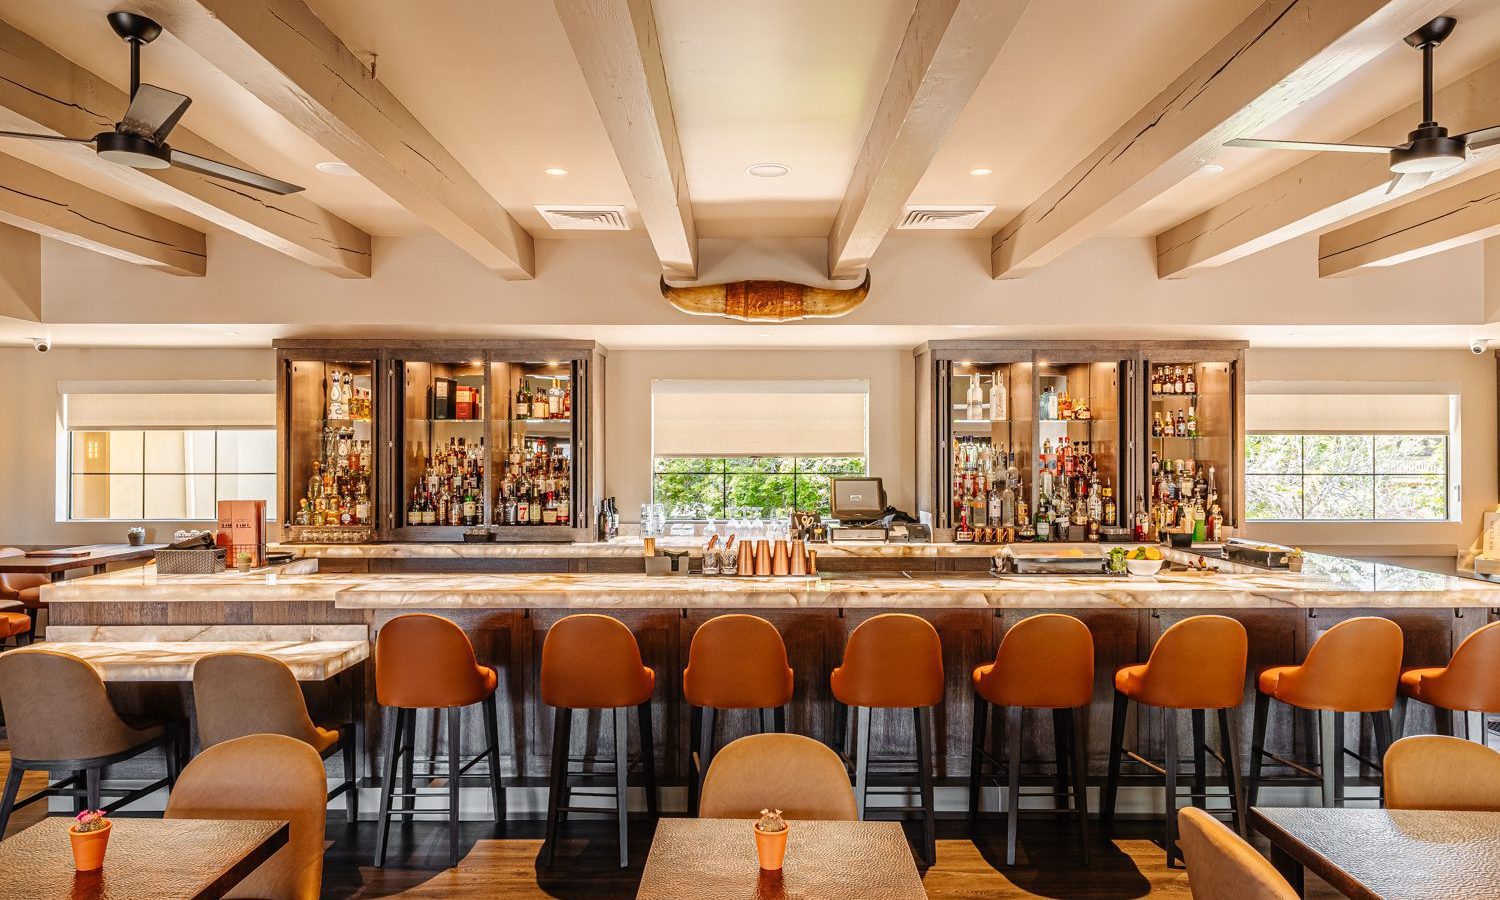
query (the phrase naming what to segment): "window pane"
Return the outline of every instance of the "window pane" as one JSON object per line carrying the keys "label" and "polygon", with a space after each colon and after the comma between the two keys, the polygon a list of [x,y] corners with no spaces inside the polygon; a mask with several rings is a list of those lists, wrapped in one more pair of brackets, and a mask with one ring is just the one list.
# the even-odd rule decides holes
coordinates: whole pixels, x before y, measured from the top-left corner
{"label": "window pane", "polygon": [[201,475],[177,474],[173,475],[149,474],[144,477],[145,498],[144,505],[145,517],[153,519],[206,519],[216,517],[213,474]]}
{"label": "window pane", "polygon": [[1301,475],[1246,475],[1246,515],[1248,519],[1301,519],[1302,479]]}
{"label": "window pane", "polygon": [[1440,435],[1379,435],[1374,438],[1375,472],[1379,474],[1445,474],[1447,467],[1447,437]]}
{"label": "window pane", "polygon": [[1304,478],[1305,501],[1305,519],[1334,519],[1367,520],[1373,518],[1373,477],[1365,475],[1309,475]]}
{"label": "window pane", "polygon": [[148,473],[171,474],[187,473],[212,474],[214,470],[214,432],[205,430],[165,430],[144,432],[145,460],[144,471]]}
{"label": "window pane", "polygon": [[[275,518],[276,475],[272,474],[258,474],[242,475],[221,473],[217,479],[217,499],[265,500],[267,504],[267,518]],[[206,516],[213,517],[217,515],[216,506],[211,506]]]}
{"label": "window pane", "polygon": [[732,458],[725,460],[727,471],[731,473],[788,473],[793,471],[794,460],[789,457],[747,457],[745,458]]}
{"label": "window pane", "polygon": [[863,474],[865,470],[865,460],[861,457],[810,457],[796,459],[796,471],[801,472],[812,472],[834,474]]}
{"label": "window pane", "polygon": [[817,475],[802,475],[797,478],[796,489],[796,509],[826,514],[831,512],[830,496],[831,492],[831,478]]}
{"label": "window pane", "polygon": [[89,432],[73,432],[71,436],[71,467],[73,473],[107,473],[109,469],[109,449],[110,433],[105,431],[93,431]]}
{"label": "window pane", "polygon": [[1250,473],[1279,474],[1295,474],[1301,472],[1301,437],[1297,435],[1263,434],[1248,434],[1246,438],[1246,471]]}
{"label": "window pane", "polygon": [[[1308,473],[1331,474],[1367,474],[1373,472],[1372,439],[1371,435],[1305,435],[1303,439],[1304,445],[1304,471]],[[1309,506],[1309,519],[1313,515]]]}
{"label": "window pane", "polygon": [[[217,468],[219,473],[276,473],[275,448],[276,431],[268,429],[230,430],[217,432]],[[244,497],[243,499],[258,499],[258,497]]]}
{"label": "window pane", "polygon": [[1375,480],[1375,514],[1378,519],[1442,519],[1447,517],[1446,498],[1446,478],[1442,475],[1376,475]]}
{"label": "window pane", "polygon": [[690,473],[722,471],[724,461],[715,459],[703,458],[669,457],[656,457],[654,468],[655,473]]}
{"label": "window pane", "polygon": [[727,475],[730,504],[766,511],[791,508],[793,499],[793,476],[789,474],[769,474],[765,475]]}
{"label": "window pane", "polygon": [[137,519],[143,518],[142,475],[73,475],[70,516],[76,519],[106,519],[110,518]]}
{"label": "window pane", "polygon": [[654,477],[653,502],[664,505],[670,512],[673,508],[689,504],[707,505],[710,515],[723,517],[723,475],[662,474]]}

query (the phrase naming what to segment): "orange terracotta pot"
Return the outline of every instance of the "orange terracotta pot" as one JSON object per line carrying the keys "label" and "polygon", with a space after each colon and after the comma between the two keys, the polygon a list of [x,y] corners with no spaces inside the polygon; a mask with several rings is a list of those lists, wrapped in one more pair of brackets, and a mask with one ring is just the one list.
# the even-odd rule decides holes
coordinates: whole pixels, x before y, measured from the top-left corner
{"label": "orange terracotta pot", "polygon": [[758,825],[753,825],[755,836],[760,869],[770,871],[778,871],[782,869],[790,829],[775,832],[762,831]]}
{"label": "orange terracotta pot", "polygon": [[88,832],[78,832],[70,825],[68,832],[77,871],[84,872],[99,870],[103,865],[108,841],[112,827],[111,823],[101,829]]}

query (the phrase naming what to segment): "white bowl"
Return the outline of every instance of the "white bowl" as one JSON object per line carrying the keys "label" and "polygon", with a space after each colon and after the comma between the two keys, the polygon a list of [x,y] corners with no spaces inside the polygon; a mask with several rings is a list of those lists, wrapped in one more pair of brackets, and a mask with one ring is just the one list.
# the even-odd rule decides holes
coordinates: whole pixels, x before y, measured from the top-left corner
{"label": "white bowl", "polygon": [[1129,573],[1134,576],[1147,577],[1156,576],[1164,564],[1165,560],[1137,559],[1126,559],[1126,566]]}

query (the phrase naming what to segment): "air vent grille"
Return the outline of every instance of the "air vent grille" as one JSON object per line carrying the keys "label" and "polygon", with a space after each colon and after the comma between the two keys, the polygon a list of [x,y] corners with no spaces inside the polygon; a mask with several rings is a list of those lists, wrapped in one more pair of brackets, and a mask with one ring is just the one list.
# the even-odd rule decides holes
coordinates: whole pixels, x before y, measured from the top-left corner
{"label": "air vent grille", "polygon": [[906,230],[920,229],[935,230],[968,230],[977,227],[993,210],[995,206],[955,205],[925,205],[923,206],[908,206],[895,227]]}
{"label": "air vent grille", "polygon": [[629,230],[629,225],[624,206],[536,205],[536,209],[551,228],[555,230]]}

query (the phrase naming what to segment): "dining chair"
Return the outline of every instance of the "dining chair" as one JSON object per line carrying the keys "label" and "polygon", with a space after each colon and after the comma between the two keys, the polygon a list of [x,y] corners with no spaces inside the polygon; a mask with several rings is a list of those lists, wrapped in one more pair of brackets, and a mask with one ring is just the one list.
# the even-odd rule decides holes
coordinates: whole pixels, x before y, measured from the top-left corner
{"label": "dining chair", "polygon": [[[0,601],[7,600],[20,603],[25,609],[30,621],[30,627],[28,631],[28,641],[34,641],[39,611],[48,606],[41,601],[40,594],[41,586],[49,582],[48,576],[28,573],[0,573]],[[25,556],[25,551],[15,547],[0,548],[0,558],[8,557]]]}
{"label": "dining chair", "polygon": [[714,757],[704,782],[698,814],[700,818],[757,818],[763,809],[780,809],[787,818],[824,821],[853,821],[858,818],[855,797],[844,764],[836,752],[820,742],[801,735],[772,733],[746,736],[729,743]]}
{"label": "dining chair", "polygon": [[1191,894],[1194,900],[1298,900],[1299,895],[1266,858],[1232,830],[1207,812],[1194,807],[1185,807],[1178,814],[1178,825]]}
{"label": "dining chair", "polygon": [[256,734],[227,741],[205,749],[185,767],[164,811],[165,819],[287,820],[290,824],[289,841],[252,872],[226,896],[266,900],[317,900],[321,894],[327,798],[324,768],[318,753],[303,741],[277,734]]}
{"label": "dining chair", "polygon": [[1413,736],[1396,741],[1386,753],[1384,761],[1385,797],[1387,809],[1500,811],[1500,752],[1474,742],[1447,736]]}

